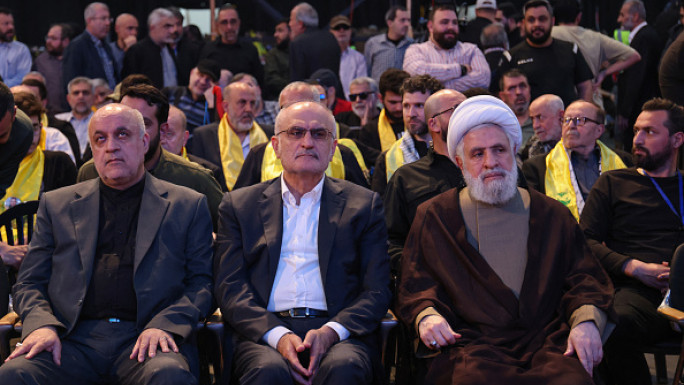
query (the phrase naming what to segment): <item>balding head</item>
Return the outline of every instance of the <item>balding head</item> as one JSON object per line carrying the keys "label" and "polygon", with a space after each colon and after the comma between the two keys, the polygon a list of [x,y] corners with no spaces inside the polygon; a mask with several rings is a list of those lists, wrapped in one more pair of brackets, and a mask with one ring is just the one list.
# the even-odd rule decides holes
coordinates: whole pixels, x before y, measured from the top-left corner
{"label": "balding head", "polygon": [[116,103],[106,105],[95,112],[89,123],[88,131],[95,167],[101,179],[107,186],[120,190],[125,190],[140,181],[145,176],[144,160],[149,144],[149,137],[146,132],[142,114],[136,110],[124,105]]}
{"label": "balding head", "polygon": [[224,98],[223,103],[223,107],[227,114],[228,122],[233,130],[239,135],[245,135],[252,128],[255,116],[259,96],[256,88],[247,83],[238,82],[234,82],[225,87],[223,93]]}
{"label": "balding head", "polygon": [[564,105],[562,99],[556,95],[550,94],[545,94],[534,100],[530,105],[529,110],[529,114],[532,121],[534,132],[541,142],[548,142],[561,140],[561,121],[564,111]]}
{"label": "balding head", "polygon": [[450,89],[442,89],[433,94],[426,100],[424,110],[426,120],[431,137],[433,141],[433,146],[436,153],[443,155],[448,156],[446,144],[449,120],[456,107],[466,99],[465,95],[457,91]]}
{"label": "balding head", "polygon": [[[271,143],[278,159],[280,159],[283,167],[283,176],[288,183],[298,185],[308,185],[307,190],[314,187],[324,174],[334,154],[336,146],[335,133],[336,124],[332,112],[318,102],[296,102],[281,110],[276,119],[275,126],[275,135],[271,138]],[[307,191],[299,191],[303,194]]]}
{"label": "balding head", "polygon": [[317,88],[310,84],[301,81],[297,81],[289,84],[282,90],[279,96],[279,107],[283,109],[292,104],[298,102],[308,101],[313,102],[322,103],[319,92],[318,92]]}

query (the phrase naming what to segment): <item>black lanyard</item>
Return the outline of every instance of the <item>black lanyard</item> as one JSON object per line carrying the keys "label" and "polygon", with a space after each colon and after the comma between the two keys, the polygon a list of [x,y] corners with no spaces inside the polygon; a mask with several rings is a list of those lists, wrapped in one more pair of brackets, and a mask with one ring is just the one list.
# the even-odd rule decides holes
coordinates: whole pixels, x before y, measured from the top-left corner
{"label": "black lanyard", "polygon": [[665,194],[662,189],[654,178],[647,174],[646,174],[651,180],[655,187],[667,204],[671,210],[675,215],[678,215],[683,225],[684,225],[684,198],[683,189],[682,176],[678,169],[677,172],[679,187],[679,215],[677,212],[669,198]]}

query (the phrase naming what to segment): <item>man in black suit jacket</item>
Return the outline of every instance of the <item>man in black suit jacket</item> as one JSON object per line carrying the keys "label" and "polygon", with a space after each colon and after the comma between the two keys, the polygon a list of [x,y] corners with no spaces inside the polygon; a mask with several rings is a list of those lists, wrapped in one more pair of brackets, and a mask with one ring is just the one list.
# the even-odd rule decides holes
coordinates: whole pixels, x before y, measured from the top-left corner
{"label": "man in black suit jacket", "polygon": [[291,40],[289,48],[290,66],[290,81],[304,80],[310,78],[315,71],[322,68],[330,69],[334,74],[339,74],[339,69],[341,53],[337,41],[333,35],[328,31],[318,29],[318,15],[315,9],[308,3],[300,3],[291,10],[289,23]]}
{"label": "man in black suit jacket", "polygon": [[115,60],[109,44],[106,39],[110,29],[111,22],[109,10],[106,4],[96,2],[88,5],[85,10],[84,15],[87,29],[80,35],[71,41],[64,53],[63,66],[63,79],[66,86],[74,77],[83,76],[91,79],[100,78],[106,79],[112,90],[120,79],[116,69]]}
{"label": "man in black suit jacket", "polygon": [[[159,88],[189,84],[189,71],[196,65],[199,54],[199,48],[191,44],[178,45],[174,51],[169,45],[174,43],[173,32],[175,17],[170,10],[163,8],[157,8],[151,12],[148,18],[149,35],[128,49],[124,57],[122,71],[122,79],[131,74],[143,74],[149,77],[155,87]],[[182,75],[178,63],[182,59],[186,61],[192,61],[190,68],[185,68],[186,73]],[[169,72],[166,74],[170,77],[165,80],[164,67],[164,60],[168,60]]]}
{"label": "man in black suit jacket", "polygon": [[625,1],[620,11],[618,22],[622,24],[622,29],[630,31],[630,46],[636,50],[641,57],[641,61],[624,70],[618,79],[618,112],[616,128],[616,142],[621,143],[626,151],[631,150],[633,134],[632,129],[643,104],[647,101],[659,95],[658,72],[658,66],[663,45],[663,41],[659,37],[656,29],[646,23],[646,13],[644,4],[638,0]]}
{"label": "man in black suit jacket", "polygon": [[599,139],[605,131],[604,123],[605,113],[597,104],[579,99],[572,103],[565,109],[562,124],[562,138],[548,154],[534,156],[523,163],[522,170],[528,186],[559,201],[569,208],[578,221],[584,206],[584,202],[600,174],[608,171],[632,166],[632,159],[631,154],[618,150],[612,150],[602,143]]}
{"label": "man in black suit jacket", "polygon": [[101,178],[46,193],[41,199],[35,232],[28,253],[22,265],[15,288],[15,306],[23,321],[22,342],[0,369],[0,384],[122,383],[157,384],[196,384],[197,380],[191,371],[197,363],[197,348],[191,343],[197,322],[211,310],[211,219],[204,196],[187,188],[162,181],[146,173],[143,161],[149,142],[141,113],[120,104],[109,104],[96,112],[89,128],[95,166]]}
{"label": "man in black suit jacket", "polygon": [[374,334],[389,305],[389,270],[384,219],[380,197],[366,189],[323,175],[335,151],[335,124],[332,113],[316,102],[298,102],[282,110],[276,120],[276,133],[272,139],[273,148],[284,166],[281,177],[226,194],[220,207],[220,221],[215,258],[216,297],[225,320],[236,331],[235,362],[235,377],[241,384],[256,383],[325,383],[354,384],[369,383],[373,376],[373,364],[378,357]]}

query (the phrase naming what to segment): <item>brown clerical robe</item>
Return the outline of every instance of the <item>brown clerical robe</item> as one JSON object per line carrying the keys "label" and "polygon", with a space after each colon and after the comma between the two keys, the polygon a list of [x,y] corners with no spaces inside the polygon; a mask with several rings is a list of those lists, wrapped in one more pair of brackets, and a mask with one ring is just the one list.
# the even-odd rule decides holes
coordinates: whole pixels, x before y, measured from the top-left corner
{"label": "brown clerical robe", "polygon": [[454,346],[442,349],[441,354],[429,359],[425,384],[593,384],[577,357],[564,357],[569,330],[568,319],[573,312],[583,305],[593,305],[606,312],[611,320],[615,320],[612,304],[613,289],[608,277],[590,251],[576,221],[564,205],[530,189],[530,210],[527,263],[519,300],[466,239],[466,229],[459,205],[458,189],[452,189],[426,202],[419,207],[403,252],[401,282],[399,286],[398,311],[400,318],[412,327],[419,313],[429,307],[434,307],[462,337]]}

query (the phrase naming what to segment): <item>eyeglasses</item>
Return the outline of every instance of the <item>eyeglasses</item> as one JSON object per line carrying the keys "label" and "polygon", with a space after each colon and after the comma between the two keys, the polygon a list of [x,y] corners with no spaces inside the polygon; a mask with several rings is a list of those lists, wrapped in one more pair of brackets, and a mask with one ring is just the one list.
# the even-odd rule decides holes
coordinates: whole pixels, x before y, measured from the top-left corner
{"label": "eyeglasses", "polygon": [[313,140],[319,141],[323,141],[328,139],[333,134],[324,128],[314,128],[309,130],[299,127],[295,126],[279,132],[275,135],[286,133],[289,138],[293,140],[300,140],[304,138],[307,132],[309,132]]}
{"label": "eyeglasses", "polygon": [[343,24],[341,25],[339,25],[332,28],[330,29],[337,31],[346,30],[350,30],[351,28],[350,26]]}
{"label": "eyeglasses", "polygon": [[578,126],[584,126],[587,121],[597,124],[603,124],[603,123],[593,119],[587,117],[583,117],[579,116],[577,117],[565,117],[561,119],[561,121],[564,125],[568,125],[572,122],[573,122]]}
{"label": "eyeglasses", "polygon": [[436,117],[448,112],[452,111],[456,109],[460,103],[459,103],[443,111],[437,113],[432,116],[431,118],[436,118]]}
{"label": "eyeglasses", "polygon": [[368,96],[372,94],[372,92],[364,92],[360,93],[354,94],[349,94],[349,100],[353,102],[357,100],[357,98],[360,98],[360,100],[365,100],[369,97]]}

